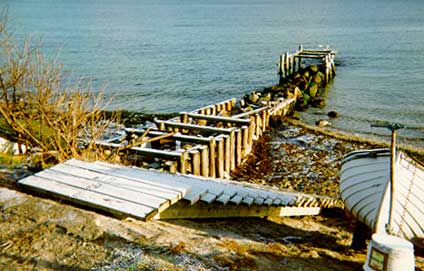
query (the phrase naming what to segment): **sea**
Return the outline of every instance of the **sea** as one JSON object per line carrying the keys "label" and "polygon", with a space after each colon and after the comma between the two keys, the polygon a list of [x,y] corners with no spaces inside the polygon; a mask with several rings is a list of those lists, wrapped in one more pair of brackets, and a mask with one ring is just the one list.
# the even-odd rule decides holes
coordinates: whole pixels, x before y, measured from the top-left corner
{"label": "sea", "polygon": [[374,122],[398,122],[413,128],[399,131],[399,142],[424,149],[424,1],[418,0],[185,0],[0,0],[0,7],[8,10],[10,25],[19,40],[29,36],[34,39],[41,38],[43,42],[43,52],[52,58],[59,52],[59,60],[71,76],[91,79],[94,89],[103,89],[111,102],[107,109],[119,109],[149,113],[162,113],[186,111],[234,97],[239,98],[254,90],[259,90],[278,82],[277,65],[280,53],[293,52],[302,44],[305,48],[330,48],[336,50],[337,77],[326,89],[326,108],[311,108],[300,114],[301,120],[312,125],[318,119],[326,118],[327,111],[337,111],[341,117],[330,120],[334,129],[366,137],[375,137],[388,140],[390,133],[387,129],[370,127]]}

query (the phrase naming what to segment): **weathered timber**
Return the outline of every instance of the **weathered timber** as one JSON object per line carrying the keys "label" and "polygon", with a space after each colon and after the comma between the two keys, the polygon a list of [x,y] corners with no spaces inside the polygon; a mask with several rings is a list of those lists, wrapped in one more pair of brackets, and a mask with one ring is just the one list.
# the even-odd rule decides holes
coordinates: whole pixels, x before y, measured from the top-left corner
{"label": "weathered timber", "polygon": [[128,216],[144,220],[149,220],[158,212],[154,208],[114,198],[114,197],[83,189],[61,183],[57,181],[48,180],[37,176],[30,176],[20,181],[20,184],[32,189],[40,193],[52,195],[70,202],[107,212],[120,217]]}
{"label": "weathered timber", "polygon": [[214,122],[218,122],[229,123],[244,126],[242,125],[247,125],[249,124],[249,120],[240,118],[228,117],[219,116],[213,115],[206,115],[190,113],[187,116],[193,119],[200,119],[209,121]]}

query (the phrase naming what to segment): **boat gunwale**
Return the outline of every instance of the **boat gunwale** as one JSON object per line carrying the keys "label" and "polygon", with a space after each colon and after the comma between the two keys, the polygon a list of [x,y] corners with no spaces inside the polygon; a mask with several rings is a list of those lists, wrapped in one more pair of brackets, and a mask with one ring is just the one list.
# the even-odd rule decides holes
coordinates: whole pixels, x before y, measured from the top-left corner
{"label": "boat gunwale", "polygon": [[390,149],[385,148],[383,149],[376,149],[360,150],[351,152],[344,156],[344,157],[341,162],[342,166],[346,163],[353,160],[365,158],[376,158],[388,156],[390,157],[391,153],[390,154]]}

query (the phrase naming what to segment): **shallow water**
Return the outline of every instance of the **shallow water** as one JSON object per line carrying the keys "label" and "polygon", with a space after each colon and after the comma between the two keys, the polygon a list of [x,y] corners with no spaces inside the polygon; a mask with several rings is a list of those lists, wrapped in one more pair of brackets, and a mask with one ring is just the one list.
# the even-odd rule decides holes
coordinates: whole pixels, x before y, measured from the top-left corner
{"label": "shallow water", "polygon": [[[313,109],[301,115],[306,122],[313,123],[331,110],[339,112],[342,116],[333,122],[333,127],[367,136],[388,135],[385,130],[370,128],[370,124],[376,121],[395,121],[424,128],[424,16],[424,2],[420,0],[378,0],[374,1],[358,0],[228,0],[125,0],[121,1],[103,0],[1,0],[8,7],[17,35],[22,37],[25,32],[34,35],[42,35],[46,52],[52,55],[61,47],[60,60],[75,77],[84,76],[91,78],[98,89],[106,83],[106,92],[114,101],[108,108],[150,112],[174,112],[192,109],[233,97],[240,97],[254,89],[277,83],[277,61],[281,52],[295,50],[301,42],[306,48],[328,45],[337,50],[338,74],[327,94],[327,107],[323,109]],[[424,147],[424,130],[405,130],[400,133],[401,141]]]}

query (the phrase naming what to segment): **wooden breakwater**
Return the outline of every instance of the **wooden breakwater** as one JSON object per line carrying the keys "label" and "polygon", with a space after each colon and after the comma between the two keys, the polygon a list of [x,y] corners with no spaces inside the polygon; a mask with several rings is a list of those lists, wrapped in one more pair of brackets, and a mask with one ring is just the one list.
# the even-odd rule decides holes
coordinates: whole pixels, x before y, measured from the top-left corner
{"label": "wooden breakwater", "polygon": [[[296,73],[309,68],[302,66],[302,58],[318,59],[321,70],[329,73],[325,78],[331,78],[335,75],[334,60],[334,50],[306,50],[301,47],[295,54],[286,53],[279,65],[279,74],[284,77],[280,82],[281,86],[267,88],[260,92],[255,91],[239,100],[234,98],[203,107],[189,112],[182,112],[176,117],[165,120],[155,119],[155,126],[141,129],[129,128],[124,128],[126,137],[112,138],[97,143],[107,149],[118,149],[128,157],[141,161],[142,166],[152,167],[173,173],[189,174],[212,178],[224,178],[229,179],[231,171],[241,164],[251,152],[254,144],[263,134],[269,128],[270,118],[284,116],[294,111],[295,104],[305,99],[306,94],[295,84],[300,84],[305,77],[305,74],[300,75],[303,79],[295,82],[294,93],[290,94],[292,88],[291,84],[286,90],[283,83]],[[308,70],[314,70],[311,65]]]}
{"label": "wooden breakwater", "polygon": [[330,49],[304,49],[301,44],[298,49],[294,53],[286,52],[280,55],[280,60],[278,65],[279,69],[278,73],[279,75],[279,82],[282,83],[283,79],[288,77],[294,73],[301,70],[304,64],[303,61],[312,59],[320,61],[320,63],[324,68],[325,82],[328,83],[336,74],[336,68],[334,63],[336,52]]}
{"label": "wooden breakwater", "polygon": [[126,150],[126,155],[135,155],[152,162],[159,163],[161,168],[172,173],[180,173],[215,178],[229,178],[230,172],[240,165],[251,152],[255,141],[259,139],[268,128],[270,116],[286,116],[293,108],[296,99],[282,99],[275,101],[268,101],[256,109],[243,111],[237,104],[237,100],[233,98],[225,101],[200,108],[190,112],[181,112],[178,117],[166,120],[155,119],[156,127],[145,129],[125,128],[127,143],[123,144],[122,138],[114,138],[97,143],[105,148]]}

